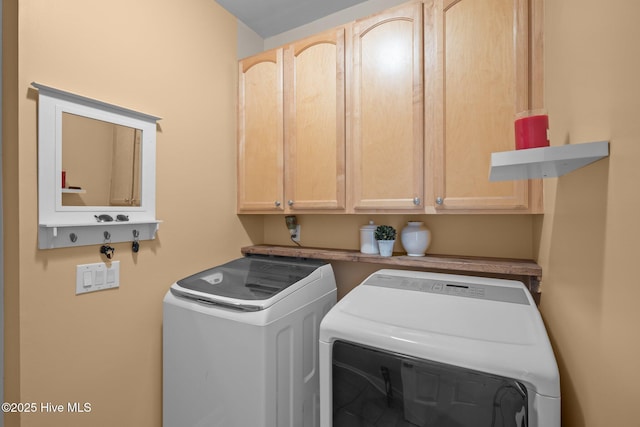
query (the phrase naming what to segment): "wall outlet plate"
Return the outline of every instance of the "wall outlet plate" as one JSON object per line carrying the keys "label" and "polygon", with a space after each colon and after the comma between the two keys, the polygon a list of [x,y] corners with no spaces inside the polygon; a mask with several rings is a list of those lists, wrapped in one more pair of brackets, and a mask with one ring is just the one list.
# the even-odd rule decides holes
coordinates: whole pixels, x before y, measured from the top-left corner
{"label": "wall outlet plate", "polygon": [[108,264],[103,262],[99,263],[76,265],[76,295],[97,291],[119,287],[119,261],[113,261]]}
{"label": "wall outlet plate", "polygon": [[300,238],[301,226],[298,224],[296,225],[295,238],[293,234],[291,238],[294,242],[300,242]]}

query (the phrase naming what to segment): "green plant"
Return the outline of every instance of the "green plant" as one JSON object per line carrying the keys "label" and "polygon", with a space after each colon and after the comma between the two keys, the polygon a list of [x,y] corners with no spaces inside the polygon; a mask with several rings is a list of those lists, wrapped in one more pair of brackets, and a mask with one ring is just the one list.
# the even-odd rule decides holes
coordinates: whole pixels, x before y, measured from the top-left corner
{"label": "green plant", "polygon": [[376,240],[395,240],[396,236],[396,230],[392,226],[384,225],[380,225],[376,227],[374,236]]}

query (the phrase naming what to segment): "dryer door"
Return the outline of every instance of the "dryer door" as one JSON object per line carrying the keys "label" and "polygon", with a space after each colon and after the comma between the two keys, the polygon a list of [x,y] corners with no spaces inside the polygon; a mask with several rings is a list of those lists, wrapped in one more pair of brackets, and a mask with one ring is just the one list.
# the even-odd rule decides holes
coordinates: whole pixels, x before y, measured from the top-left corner
{"label": "dryer door", "polygon": [[387,352],[337,340],[333,347],[333,427],[346,427],[360,425],[383,427],[389,426],[400,427],[428,426],[449,427],[528,427],[527,389],[515,380],[457,367]]}

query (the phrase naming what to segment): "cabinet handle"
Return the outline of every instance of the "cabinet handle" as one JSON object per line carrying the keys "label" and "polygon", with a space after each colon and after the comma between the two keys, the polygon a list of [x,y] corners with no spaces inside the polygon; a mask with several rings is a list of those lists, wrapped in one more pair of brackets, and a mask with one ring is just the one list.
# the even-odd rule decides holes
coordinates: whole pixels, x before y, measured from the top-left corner
{"label": "cabinet handle", "polygon": [[294,201],[292,200],[288,200],[288,204],[289,206],[293,206],[294,205]]}
{"label": "cabinet handle", "polygon": [[276,200],[274,204],[275,204],[276,207],[280,207],[281,206],[281,202],[277,200]]}
{"label": "cabinet handle", "polygon": [[437,197],[436,199],[436,203],[437,205],[441,205],[443,204],[443,200],[442,197]]}
{"label": "cabinet handle", "polygon": [[413,202],[413,203],[415,206],[419,206],[421,203],[421,199],[418,197],[414,197]]}

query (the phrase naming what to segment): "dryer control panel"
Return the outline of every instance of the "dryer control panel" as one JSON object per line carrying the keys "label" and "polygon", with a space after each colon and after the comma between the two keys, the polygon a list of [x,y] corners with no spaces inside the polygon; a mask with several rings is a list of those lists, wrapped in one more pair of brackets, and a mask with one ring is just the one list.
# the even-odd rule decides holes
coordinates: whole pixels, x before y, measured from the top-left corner
{"label": "dryer control panel", "polygon": [[374,274],[365,281],[363,285],[383,287],[438,294],[495,301],[528,305],[530,304],[524,289],[517,287],[502,286],[468,282],[451,281],[412,277],[401,277],[393,275],[381,274]]}

